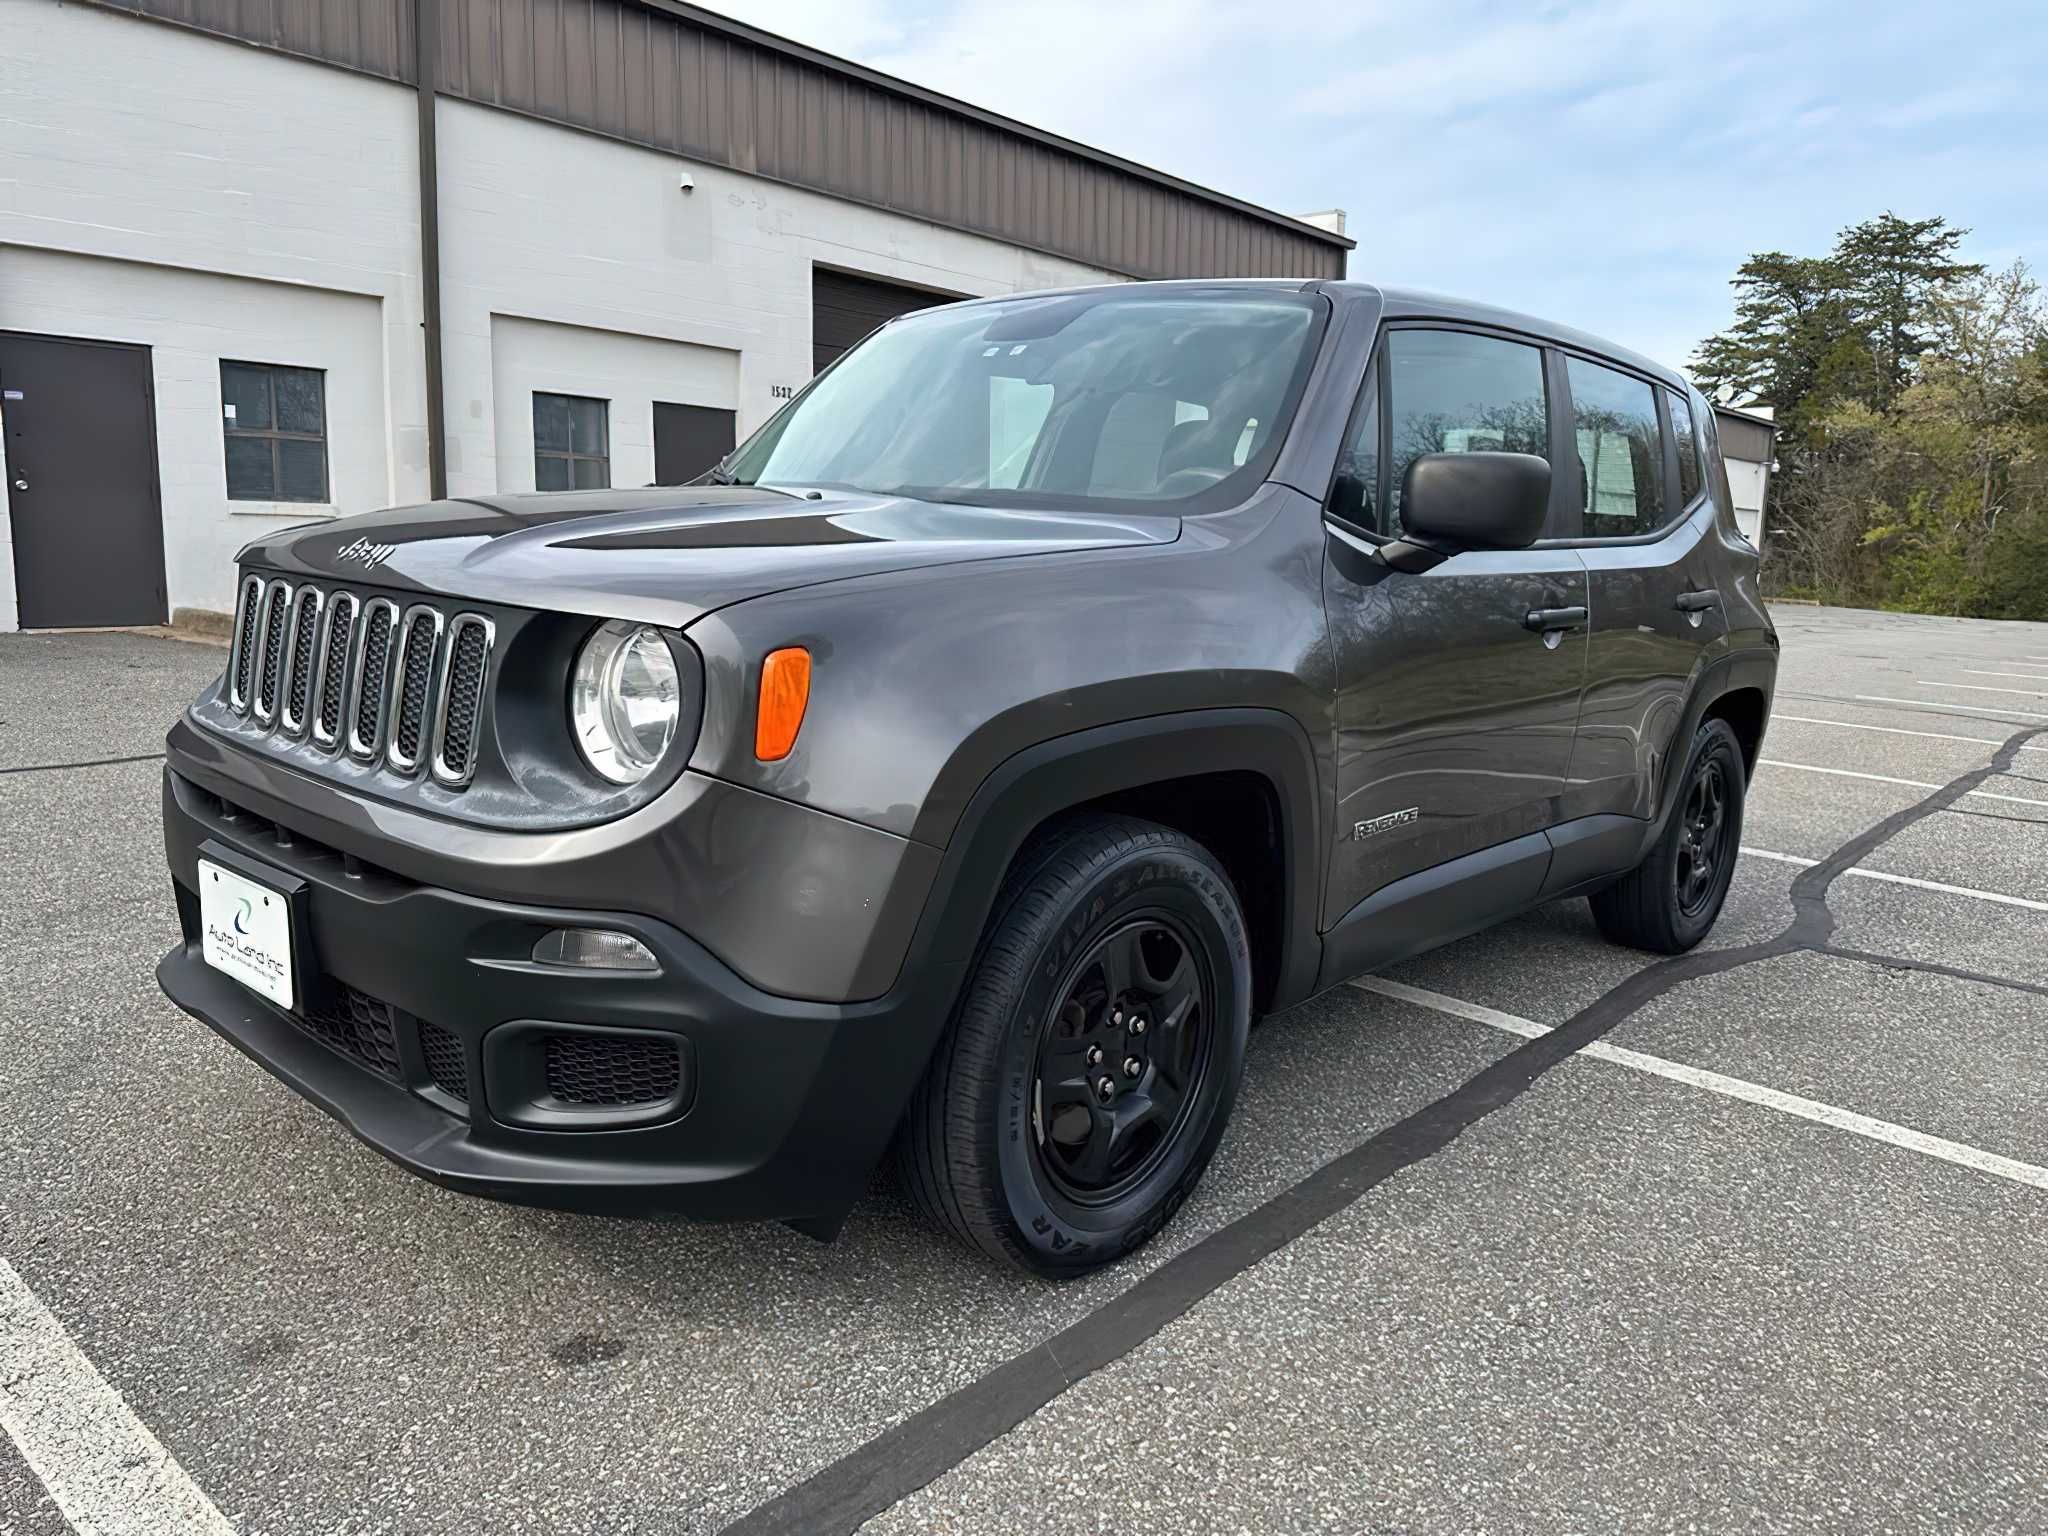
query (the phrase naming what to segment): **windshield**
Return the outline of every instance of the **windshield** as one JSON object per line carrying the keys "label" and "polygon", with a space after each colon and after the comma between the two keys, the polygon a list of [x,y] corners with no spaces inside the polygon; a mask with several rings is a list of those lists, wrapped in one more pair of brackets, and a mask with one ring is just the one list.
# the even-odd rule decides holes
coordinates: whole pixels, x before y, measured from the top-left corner
{"label": "windshield", "polygon": [[1320,301],[1289,293],[1236,292],[1151,297],[1108,290],[932,311],[896,320],[841,359],[737,452],[728,466],[736,483],[833,488],[936,500],[1060,506],[1147,503],[1178,511],[1193,497],[1219,507],[1248,493],[1272,464],[1307,371],[1323,310]]}

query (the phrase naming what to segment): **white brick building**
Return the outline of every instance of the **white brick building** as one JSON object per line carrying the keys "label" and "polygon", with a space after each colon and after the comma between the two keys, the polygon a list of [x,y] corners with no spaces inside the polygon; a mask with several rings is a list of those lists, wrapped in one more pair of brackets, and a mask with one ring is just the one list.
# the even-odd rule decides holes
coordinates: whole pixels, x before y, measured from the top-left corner
{"label": "white brick building", "polygon": [[[534,23],[550,0],[496,0],[443,11],[437,0],[259,0],[205,9],[186,0],[0,1],[0,412],[9,496],[0,506],[0,628],[156,621],[179,609],[231,609],[233,552],[267,526],[429,498],[551,483],[639,484],[694,474],[877,318],[931,298],[1141,276],[1258,272],[1341,276],[1343,236],[1241,204],[685,7],[605,0]],[[238,13],[234,38],[204,30],[191,14]],[[439,350],[441,422],[429,408],[429,371]]]}

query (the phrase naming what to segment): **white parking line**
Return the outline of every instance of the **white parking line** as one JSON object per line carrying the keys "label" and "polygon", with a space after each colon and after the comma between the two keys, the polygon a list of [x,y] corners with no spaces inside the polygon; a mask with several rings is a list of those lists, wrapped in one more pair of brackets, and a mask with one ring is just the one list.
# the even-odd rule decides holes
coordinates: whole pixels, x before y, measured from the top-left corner
{"label": "white parking line", "polygon": [[[1815,717],[1806,717],[1773,712],[1772,723],[1782,721],[1820,725],[1847,729],[1917,738],[1997,746],[2005,745],[2003,739],[1921,731],[1853,722],[1844,722]],[[2024,745],[2020,751],[2048,752],[2048,745]]]}
{"label": "white parking line", "polygon": [[[1771,759],[1758,758],[1758,766],[1782,768],[1928,790],[1941,789],[1942,784],[1857,771]],[[1966,795],[2011,803],[2048,808],[2048,800],[2009,795],[1972,789]]]}
{"label": "white parking line", "polygon": [[2034,697],[2043,697],[2043,690],[2018,690],[1992,685],[1975,685],[1920,679],[1916,679],[1916,685],[1934,688],[1944,688],[1968,691],[1980,691]]}
{"label": "white parking line", "polygon": [[[2048,913],[2048,901],[2041,901],[1869,869],[1859,866],[1852,866],[1842,872],[1846,876],[1899,884],[1941,893],[1957,895],[1998,904],[2014,906]],[[1816,866],[1821,861],[1742,845],[1741,855],[1807,868]]]}
{"label": "white parking line", "polygon": [[1947,710],[1986,714],[2026,716],[2030,718],[2048,718],[2048,715],[2013,708],[1972,706],[1965,704],[1884,696],[1856,695],[1857,701],[1910,706],[1922,710],[1937,707]]}
{"label": "white parking line", "polygon": [[64,1516],[82,1536],[235,1536],[234,1527],[194,1484],[168,1450],[144,1426],[5,1259],[0,1259],[0,1423]]}
{"label": "white parking line", "polygon": [[1990,676],[2013,679],[2037,679],[2048,681],[2048,673],[2040,672],[2011,672],[1964,668],[1965,675]]}
{"label": "white parking line", "polygon": [[[2048,1169],[1804,1097],[1596,1040],[1575,1054],[1614,1064],[1844,1131],[1950,1163],[2048,1191]],[[1549,1027],[1528,1019],[1379,977],[1369,976],[1353,980],[1354,987],[1532,1039],[1550,1033]]]}

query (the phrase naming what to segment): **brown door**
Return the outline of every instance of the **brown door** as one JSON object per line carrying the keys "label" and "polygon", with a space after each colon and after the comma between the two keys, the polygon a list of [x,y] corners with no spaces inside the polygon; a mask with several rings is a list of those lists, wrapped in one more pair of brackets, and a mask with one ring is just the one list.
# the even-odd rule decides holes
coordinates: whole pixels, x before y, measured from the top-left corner
{"label": "brown door", "polygon": [[654,401],[653,418],[657,485],[682,485],[690,482],[716,465],[736,444],[736,413],[730,410]]}
{"label": "brown door", "polygon": [[26,628],[115,626],[163,623],[167,616],[162,523],[157,482],[150,358],[147,347],[0,333],[0,416],[4,416],[7,486],[21,627]]}

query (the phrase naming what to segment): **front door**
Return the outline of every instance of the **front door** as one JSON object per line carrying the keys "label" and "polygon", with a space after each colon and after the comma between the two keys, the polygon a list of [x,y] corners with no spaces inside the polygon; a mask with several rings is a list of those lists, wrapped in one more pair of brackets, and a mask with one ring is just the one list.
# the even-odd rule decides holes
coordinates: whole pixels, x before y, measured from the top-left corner
{"label": "front door", "polygon": [[1638,376],[1573,355],[1564,358],[1577,454],[1566,472],[1577,480],[1573,498],[1585,544],[1578,551],[1589,570],[1591,620],[1586,689],[1565,809],[1570,817],[1605,814],[1644,819],[1654,816],[1661,785],[1689,744],[1678,739],[1693,681],[1726,625],[1713,575],[1714,507],[1702,484],[1701,459],[1687,400]]}
{"label": "front door", "polygon": [[690,483],[720,462],[736,444],[736,413],[732,410],[663,402],[653,402],[653,420],[656,467],[655,484],[680,485]]}
{"label": "front door", "polygon": [[[1422,453],[1497,450],[1552,455],[1550,416],[1541,349],[1486,332],[1397,327],[1387,335],[1353,421],[1332,505],[1323,584],[1339,682],[1336,710],[1339,802],[1325,918],[1327,927],[1393,881],[1540,833],[1558,822],[1585,670],[1586,630],[1568,615],[1587,606],[1587,575],[1578,553],[1565,547],[1461,553],[1421,575],[1393,571],[1370,556],[1376,542],[1400,532],[1399,484],[1409,462]],[[1533,896],[1548,858],[1541,844],[1500,874],[1502,906]],[[1560,616],[1531,625],[1538,611]]]}
{"label": "front door", "polygon": [[0,333],[0,420],[4,420],[8,499],[20,622],[23,628],[123,626],[162,623],[167,619],[162,520],[158,498],[149,350],[137,346]]}

